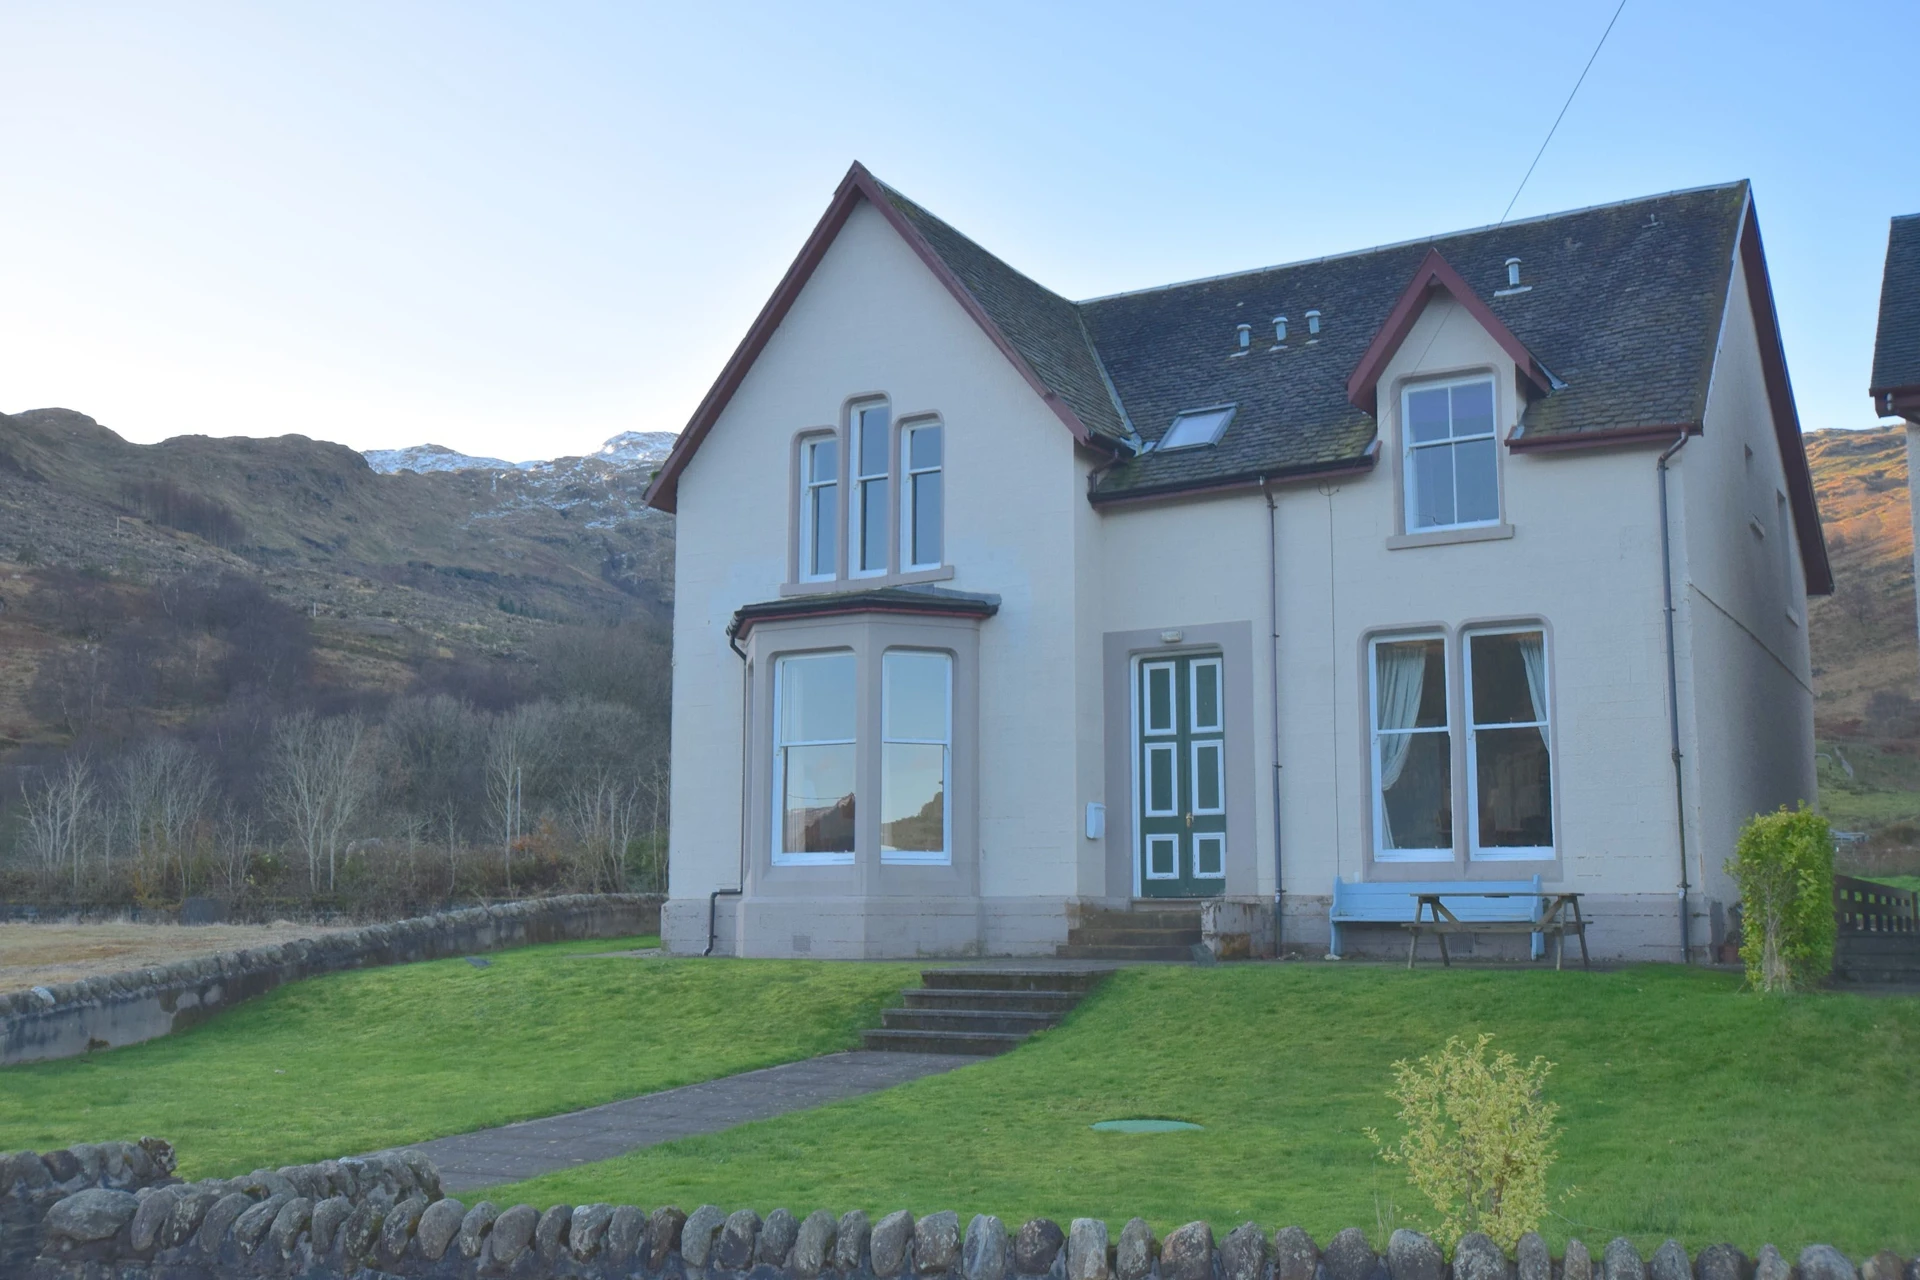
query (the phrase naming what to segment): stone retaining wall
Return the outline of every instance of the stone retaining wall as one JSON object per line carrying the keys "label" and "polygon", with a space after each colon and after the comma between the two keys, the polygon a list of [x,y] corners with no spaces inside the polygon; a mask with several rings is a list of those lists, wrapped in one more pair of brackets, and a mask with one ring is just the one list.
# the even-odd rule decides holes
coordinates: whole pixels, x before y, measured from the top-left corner
{"label": "stone retaining wall", "polygon": [[659,929],[660,895],[569,895],[472,908],[319,936],[278,945],[196,957],[169,964],[0,995],[0,1065],[54,1059],[151,1039],[202,1021],[238,1002],[290,982],[340,970],[427,960],[539,943],[648,934]]}
{"label": "stone retaining wall", "polygon": [[1191,1223],[1158,1240],[1144,1219],[1132,1219],[1111,1239],[1104,1221],[1076,1218],[1067,1229],[1038,1218],[1012,1232],[994,1216],[975,1216],[964,1226],[951,1210],[918,1218],[903,1210],[871,1222],[864,1212],[794,1214],[778,1208],[763,1219],[752,1210],[642,1208],[601,1203],[547,1208],[464,1203],[440,1195],[437,1172],[415,1152],[379,1158],[332,1161],[220,1182],[80,1190],[54,1203],[46,1214],[41,1251],[24,1273],[32,1280],[234,1280],[246,1277],[324,1280],[411,1277],[427,1280],[959,1280],[1920,1280],[1920,1263],[1885,1251],[1856,1265],[1828,1245],[1808,1246],[1792,1264],[1769,1244],[1753,1259],[1731,1245],[1711,1246],[1693,1257],[1671,1239],[1646,1259],[1626,1239],[1614,1239],[1597,1256],[1576,1240],[1556,1259],[1538,1235],[1526,1235],[1511,1258],[1478,1233],[1463,1238],[1449,1262],[1430,1238],[1397,1230],[1380,1256],[1357,1227],[1341,1231],[1322,1248],[1298,1226],[1271,1233],[1249,1221],[1216,1242],[1208,1223]]}

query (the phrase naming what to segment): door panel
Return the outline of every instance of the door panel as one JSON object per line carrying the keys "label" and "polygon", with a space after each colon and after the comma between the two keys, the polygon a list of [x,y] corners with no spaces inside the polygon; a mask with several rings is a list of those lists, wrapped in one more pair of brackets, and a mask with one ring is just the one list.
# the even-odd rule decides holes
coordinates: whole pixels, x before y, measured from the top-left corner
{"label": "door panel", "polygon": [[1136,814],[1139,832],[1140,881],[1142,896],[1195,897],[1225,892],[1226,806],[1223,661],[1218,655],[1145,660],[1139,664],[1134,691],[1136,714]]}

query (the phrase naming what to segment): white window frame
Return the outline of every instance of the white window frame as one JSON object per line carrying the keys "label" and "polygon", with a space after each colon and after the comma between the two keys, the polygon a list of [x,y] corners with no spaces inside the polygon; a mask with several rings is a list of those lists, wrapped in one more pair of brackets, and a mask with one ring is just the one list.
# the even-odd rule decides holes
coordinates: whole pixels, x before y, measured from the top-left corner
{"label": "white window frame", "polygon": [[[943,747],[942,814],[942,848],[938,851],[887,850],[882,839],[880,846],[881,863],[892,865],[950,865],[952,861],[953,767],[953,715],[954,655],[944,650],[891,646],[880,654],[879,675],[881,705],[880,746],[881,793],[884,797],[886,747],[892,744],[929,746],[936,745]],[[887,658],[896,653],[941,657],[945,661],[946,675],[945,699],[947,735],[944,740],[891,737],[887,735],[889,686],[886,674]],[[876,808],[876,832],[884,828],[884,815]]]}
{"label": "white window frame", "polygon": [[[1459,795],[1458,780],[1453,776],[1455,753],[1451,735],[1452,689],[1452,656],[1443,631],[1376,635],[1369,639],[1367,650],[1367,671],[1372,839],[1374,861],[1382,863],[1457,863],[1456,846],[1388,849],[1382,841],[1387,828],[1382,780],[1381,734],[1448,734],[1449,785],[1454,799]],[[1441,649],[1448,721],[1442,726],[1382,731],[1378,724],[1378,650],[1381,645],[1424,641],[1439,641]],[[1458,806],[1454,803],[1454,841],[1458,841]]]}
{"label": "white window frame", "polygon": [[[890,509],[894,467],[892,463],[893,437],[891,403],[884,399],[861,401],[850,408],[847,434],[848,448],[846,472],[848,476],[847,529],[846,533],[848,576],[852,578],[886,576],[892,567],[888,562],[873,568],[862,564],[866,549],[867,491],[868,485],[878,480],[884,486]],[[888,410],[888,422],[884,432],[887,437],[887,460],[879,472],[861,472],[867,426],[865,420],[867,413],[881,409]],[[891,519],[891,509],[879,513],[883,524]],[[883,540],[890,561],[893,538]]]}
{"label": "white window frame", "polygon": [[[1480,839],[1480,803],[1476,737],[1481,728],[1506,730],[1528,728],[1540,730],[1548,748],[1549,818],[1557,841],[1559,830],[1557,815],[1557,761],[1551,733],[1554,675],[1552,644],[1544,624],[1518,624],[1472,628],[1461,632],[1460,649],[1466,741],[1466,774],[1464,779],[1468,814],[1468,857],[1471,862],[1516,861],[1551,861],[1557,857],[1556,846],[1509,846],[1483,848]],[[1474,720],[1472,639],[1481,636],[1536,633],[1541,637],[1544,672],[1545,720],[1481,726]]]}
{"label": "white window frame", "polygon": [[[941,568],[945,561],[945,480],[944,476],[945,440],[944,425],[939,419],[922,419],[902,424],[899,434],[898,456],[901,464],[900,497],[901,522],[899,555],[902,572],[914,572]],[[915,560],[916,478],[930,474],[941,476],[942,498],[941,527],[937,535],[940,546],[939,556],[931,561]],[[940,433],[941,455],[939,465],[915,468],[912,463],[912,439],[915,432],[932,430]]]}
{"label": "white window frame", "polygon": [[[1457,377],[1423,380],[1406,384],[1401,389],[1400,422],[1404,531],[1410,534],[1499,526],[1504,518],[1504,494],[1501,479],[1498,441],[1501,415],[1501,403],[1498,380],[1490,373],[1476,373]],[[1455,447],[1461,444],[1479,440],[1494,441],[1493,462],[1496,511],[1490,519],[1426,525],[1414,523],[1419,509],[1414,455],[1417,450]],[[1450,436],[1442,440],[1416,443],[1411,436],[1410,399],[1414,393],[1454,388],[1479,383],[1488,384],[1492,400],[1492,425],[1488,433],[1462,437]],[[1458,510],[1458,485],[1454,492],[1456,514]],[[1449,397],[1450,430],[1451,426],[1451,402]]]}
{"label": "white window frame", "polygon": [[821,432],[801,437],[800,446],[800,496],[798,580],[804,582],[835,581],[839,573],[837,550],[833,561],[823,573],[810,571],[815,557],[815,507],[820,498],[819,491],[831,485],[834,489],[833,511],[828,514],[837,535],[841,529],[840,475],[839,456],[831,479],[815,480],[812,462],[815,450],[822,444],[834,443],[838,455],[845,456],[838,433]]}
{"label": "white window frame", "polygon": [[[855,754],[855,843],[857,851],[862,807],[859,797],[860,764],[858,738],[858,713],[860,665],[857,653],[849,648],[778,655],[774,660],[772,724],[772,784],[770,796],[772,864],[779,866],[848,865],[855,861],[857,852],[789,852],[785,848],[784,748],[798,746],[853,746]],[[790,660],[845,655],[855,662],[855,737],[850,739],[784,741],[782,737],[782,683],[786,665]]]}

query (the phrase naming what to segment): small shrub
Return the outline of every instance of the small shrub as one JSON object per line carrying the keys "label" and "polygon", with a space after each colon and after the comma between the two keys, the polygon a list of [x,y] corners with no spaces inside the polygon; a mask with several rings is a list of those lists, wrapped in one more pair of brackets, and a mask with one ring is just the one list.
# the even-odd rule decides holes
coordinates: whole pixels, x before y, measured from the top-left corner
{"label": "small shrub", "polygon": [[1774,813],[1756,815],[1743,829],[1727,869],[1739,886],[1743,910],[1744,937],[1740,953],[1750,984],[1766,993],[1803,989],[1823,981],[1831,972],[1836,929],[1833,907],[1833,842],[1827,819],[1808,809],[1790,810],[1784,807]]}
{"label": "small shrub", "polygon": [[1440,1219],[1432,1232],[1443,1249],[1450,1249],[1468,1232],[1479,1230],[1510,1251],[1525,1232],[1535,1229],[1547,1210],[1546,1177],[1557,1155],[1556,1105],[1542,1099],[1542,1084],[1554,1065],[1539,1056],[1523,1067],[1509,1051],[1487,1054],[1492,1035],[1482,1033],[1471,1044],[1452,1036],[1438,1054],[1394,1063],[1397,1084],[1387,1095],[1398,1103],[1406,1131],[1392,1147],[1382,1143],[1376,1130],[1367,1131],[1385,1161],[1405,1167],[1409,1183],[1430,1202]]}

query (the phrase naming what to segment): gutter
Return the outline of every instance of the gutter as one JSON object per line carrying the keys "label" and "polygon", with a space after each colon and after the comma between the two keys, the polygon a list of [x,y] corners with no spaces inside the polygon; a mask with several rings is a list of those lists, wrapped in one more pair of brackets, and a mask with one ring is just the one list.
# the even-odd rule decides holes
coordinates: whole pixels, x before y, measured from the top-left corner
{"label": "gutter", "polygon": [[1295,480],[1303,481],[1366,474],[1375,468],[1380,446],[1377,436],[1359,457],[1335,463],[1285,469],[1266,473],[1245,475],[1211,482],[1189,483],[1176,482],[1127,490],[1109,496],[1089,493],[1089,501],[1099,508],[1191,496],[1198,497],[1243,490],[1265,489],[1269,484]]}
{"label": "gutter", "polygon": [[1677,692],[1677,665],[1668,482],[1669,463],[1688,442],[1690,435],[1684,430],[1657,459],[1664,600],[1664,610],[1671,758],[1674,777],[1679,859],[1678,903],[1679,907],[1679,938],[1683,963],[1691,963],[1689,912],[1689,891],[1686,844],[1686,813]]}
{"label": "gutter", "polygon": [[1266,477],[1261,476],[1260,487],[1267,506],[1267,578],[1270,632],[1270,711],[1273,763],[1271,779],[1274,851],[1274,941],[1276,958],[1281,952],[1283,914],[1281,780],[1279,617],[1277,573],[1277,511],[1275,499]]}
{"label": "gutter", "polygon": [[742,746],[740,858],[739,886],[731,889],[716,889],[709,894],[709,934],[703,958],[711,957],[716,942],[717,920],[717,899],[721,896],[742,897],[744,889],[750,810],[750,762],[751,740],[749,718],[751,689],[746,654],[739,646],[734,636],[729,634],[729,645],[742,661],[742,715],[743,723]]}

